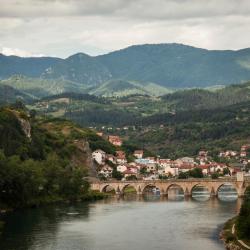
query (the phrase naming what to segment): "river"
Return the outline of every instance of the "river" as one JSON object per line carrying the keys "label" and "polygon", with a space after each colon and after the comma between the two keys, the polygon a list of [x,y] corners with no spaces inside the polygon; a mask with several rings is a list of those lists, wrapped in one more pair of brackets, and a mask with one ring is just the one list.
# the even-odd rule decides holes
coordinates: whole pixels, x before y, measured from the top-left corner
{"label": "river", "polygon": [[241,200],[227,199],[223,201],[216,198],[204,199],[204,195],[186,199],[181,196],[167,199],[156,195],[141,197],[131,195],[124,198],[115,197],[101,201],[93,202],[80,203],[73,205],[53,205],[35,209],[26,209],[17,211],[5,216],[6,226],[0,241],[0,249],[5,250],[81,250],[151,250],[156,249],[179,250],[217,250],[224,249],[222,242],[218,239],[219,232],[222,227],[224,222],[236,214],[240,207]]}

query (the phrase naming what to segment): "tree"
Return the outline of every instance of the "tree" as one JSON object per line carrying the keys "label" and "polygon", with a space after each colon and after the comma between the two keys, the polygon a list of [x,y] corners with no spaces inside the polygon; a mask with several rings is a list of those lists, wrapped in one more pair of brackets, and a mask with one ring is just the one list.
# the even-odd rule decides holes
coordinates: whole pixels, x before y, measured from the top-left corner
{"label": "tree", "polygon": [[236,227],[238,236],[241,239],[250,239],[250,187],[247,187],[245,194],[244,202],[243,203],[241,207],[239,215],[237,219]]}
{"label": "tree", "polygon": [[130,181],[137,180],[137,177],[134,175],[129,175],[131,176],[127,176],[126,179],[126,180]]}
{"label": "tree", "polygon": [[193,168],[195,169],[191,169],[189,172],[189,176],[195,178],[203,178],[204,176],[202,172],[202,169],[198,168]]}
{"label": "tree", "polygon": [[123,180],[121,179],[125,176],[120,172],[116,170],[118,169],[115,167],[113,168],[112,177],[118,180]]}
{"label": "tree", "polygon": [[188,172],[180,172],[178,176],[178,179],[187,179],[188,177]]}
{"label": "tree", "polygon": [[223,168],[223,175],[231,175],[231,173],[229,169],[230,168]]}
{"label": "tree", "polygon": [[215,172],[216,173],[212,173],[211,178],[214,179],[218,179],[219,177],[219,173]]}

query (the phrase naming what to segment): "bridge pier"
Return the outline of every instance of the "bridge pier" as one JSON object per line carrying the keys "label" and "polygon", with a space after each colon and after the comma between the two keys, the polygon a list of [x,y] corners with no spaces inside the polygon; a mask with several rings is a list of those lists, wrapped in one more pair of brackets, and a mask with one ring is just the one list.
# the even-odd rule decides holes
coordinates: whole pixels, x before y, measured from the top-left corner
{"label": "bridge pier", "polygon": [[210,193],[210,197],[218,197],[218,194],[215,190],[213,186]]}
{"label": "bridge pier", "polygon": [[187,197],[191,197],[192,195],[190,191],[189,191],[187,187],[184,192],[184,196]]}

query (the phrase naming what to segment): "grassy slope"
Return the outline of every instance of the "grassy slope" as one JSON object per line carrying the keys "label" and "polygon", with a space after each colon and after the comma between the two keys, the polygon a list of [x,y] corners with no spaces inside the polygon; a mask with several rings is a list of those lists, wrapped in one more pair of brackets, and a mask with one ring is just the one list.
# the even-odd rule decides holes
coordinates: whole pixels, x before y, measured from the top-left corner
{"label": "grassy slope", "polygon": [[11,78],[4,80],[0,80],[0,84],[10,86],[27,94],[33,97],[34,98],[39,98],[57,94],[64,92],[71,92],[84,93],[86,90],[84,86],[80,84],[60,79],[52,80],[48,80],[40,78],[30,78],[22,76],[12,76]]}
{"label": "grassy slope", "polygon": [[125,96],[137,94],[145,95],[158,96],[166,94],[171,92],[172,91],[168,89],[159,85],[152,83],[142,83],[133,81],[115,80],[111,80],[102,84],[98,87],[89,93],[91,94],[104,96],[108,97],[117,96]]}

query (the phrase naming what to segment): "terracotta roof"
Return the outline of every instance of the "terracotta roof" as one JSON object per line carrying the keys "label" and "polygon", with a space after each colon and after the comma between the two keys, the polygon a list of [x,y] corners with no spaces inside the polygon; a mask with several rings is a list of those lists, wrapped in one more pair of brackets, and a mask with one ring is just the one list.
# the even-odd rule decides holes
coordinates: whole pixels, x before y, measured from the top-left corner
{"label": "terracotta roof", "polygon": [[126,170],[122,173],[125,174],[135,174],[135,173],[129,170]]}

